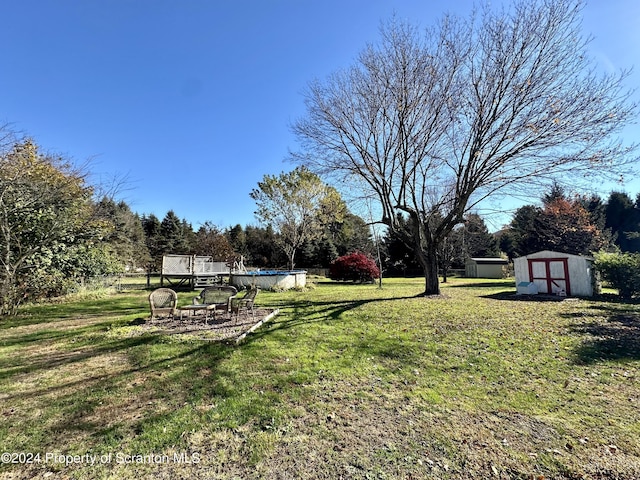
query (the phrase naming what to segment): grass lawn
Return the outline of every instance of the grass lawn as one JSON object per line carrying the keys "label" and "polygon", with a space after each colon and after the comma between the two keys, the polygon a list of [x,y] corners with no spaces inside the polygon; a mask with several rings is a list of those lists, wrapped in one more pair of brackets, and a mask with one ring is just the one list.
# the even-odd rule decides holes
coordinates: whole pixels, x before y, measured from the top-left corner
{"label": "grass lawn", "polygon": [[[424,288],[422,279],[387,279],[383,288],[324,283],[307,292],[260,293],[258,304],[281,312],[239,346],[202,340],[196,337],[140,330],[140,319],[148,316],[147,292],[133,291],[23,308],[18,318],[0,318],[0,451],[17,453],[9,459],[26,464],[0,463],[0,478],[260,478],[291,479],[295,478],[608,479],[640,479],[640,305],[620,303],[615,299],[547,301],[515,298],[513,282],[451,280],[436,299],[415,297]],[[179,302],[185,305],[194,293],[182,293]]]}

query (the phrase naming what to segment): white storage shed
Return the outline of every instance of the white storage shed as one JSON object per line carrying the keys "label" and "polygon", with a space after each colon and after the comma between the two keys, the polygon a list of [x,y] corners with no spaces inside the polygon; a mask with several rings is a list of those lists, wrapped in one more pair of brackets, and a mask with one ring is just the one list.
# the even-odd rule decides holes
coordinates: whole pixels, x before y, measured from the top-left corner
{"label": "white storage shed", "polygon": [[593,265],[593,258],[589,257],[545,250],[513,259],[516,285],[520,285],[525,282],[534,283],[539,294],[552,294],[564,296],[593,296],[595,292],[595,279]]}

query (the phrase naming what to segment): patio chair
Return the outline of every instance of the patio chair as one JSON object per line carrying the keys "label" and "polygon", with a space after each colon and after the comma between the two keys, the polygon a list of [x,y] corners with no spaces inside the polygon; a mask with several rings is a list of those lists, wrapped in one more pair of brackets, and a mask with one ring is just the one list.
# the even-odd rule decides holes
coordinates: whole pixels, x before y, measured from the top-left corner
{"label": "patio chair", "polygon": [[233,298],[231,302],[231,311],[236,314],[236,318],[238,318],[241,308],[248,312],[251,312],[252,318],[255,318],[254,306],[255,298],[259,292],[259,288],[255,286],[251,286],[247,291],[243,297],[239,298]]}
{"label": "patio chair", "polygon": [[168,288],[158,288],[149,294],[149,301],[151,312],[151,319],[166,317],[173,318],[176,313],[177,300],[177,296],[176,292]]}
{"label": "patio chair", "polygon": [[205,322],[207,321],[210,312],[212,312],[214,320],[216,311],[223,311],[230,315],[232,301],[238,293],[236,288],[232,286],[211,286],[203,289],[199,296],[193,298],[193,305],[200,305],[205,306],[206,315]]}

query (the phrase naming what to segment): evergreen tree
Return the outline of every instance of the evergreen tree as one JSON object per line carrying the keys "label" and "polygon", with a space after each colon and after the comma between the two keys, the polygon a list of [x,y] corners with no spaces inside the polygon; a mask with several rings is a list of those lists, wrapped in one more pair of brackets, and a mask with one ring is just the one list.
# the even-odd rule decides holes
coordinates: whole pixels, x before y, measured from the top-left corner
{"label": "evergreen tree", "polygon": [[576,199],[579,204],[590,214],[591,221],[598,229],[604,233],[607,228],[606,223],[606,205],[600,196],[594,194],[589,196],[577,196]]}
{"label": "evergreen tree", "polygon": [[548,205],[558,200],[562,200],[567,198],[566,192],[565,188],[561,186],[558,182],[554,181],[551,186],[548,192],[543,195],[541,200],[543,205],[544,206]]}
{"label": "evergreen tree", "polygon": [[343,220],[339,225],[333,238],[333,241],[339,257],[357,251],[372,255],[377,251],[372,238],[371,228],[361,217],[350,212],[346,212]]}
{"label": "evergreen tree", "polygon": [[248,257],[245,261],[245,265],[261,268],[278,268],[287,266],[287,259],[282,249],[277,246],[276,239],[276,234],[269,225],[265,228],[253,226],[247,226],[245,229]]}
{"label": "evergreen tree", "polygon": [[149,216],[143,215],[141,220],[145,236],[146,245],[150,255],[150,261],[147,267],[147,272],[160,272],[162,265],[162,257],[164,253],[161,237],[161,221],[153,214],[147,215]]}
{"label": "evergreen tree", "polygon": [[193,231],[190,225],[183,220],[179,219],[173,210],[167,212],[160,225],[159,238],[159,248],[163,254],[189,254],[191,249],[191,235]]}
{"label": "evergreen tree", "polygon": [[237,223],[237,225],[228,229],[225,234],[230,244],[236,255],[244,257],[248,257],[249,253],[247,245],[247,237],[245,231],[241,225]]}
{"label": "evergreen tree", "polygon": [[399,214],[397,220],[398,225],[402,225],[403,235],[388,229],[383,239],[383,250],[385,270],[388,276],[413,276],[422,274],[422,268],[416,257],[412,247],[408,246],[404,239],[407,235],[411,235],[412,223],[404,216]]}
{"label": "evergreen tree", "polygon": [[501,251],[505,253],[511,262],[516,256],[516,242],[515,237],[512,231],[508,229],[503,229],[498,236],[498,240],[499,246]]}
{"label": "evergreen tree", "polygon": [[619,192],[612,192],[609,197],[606,206],[606,227],[611,229],[615,244],[624,252],[640,252],[640,240],[639,236],[640,230],[640,210],[627,193]]}
{"label": "evergreen tree", "polygon": [[501,254],[496,238],[489,232],[484,220],[480,215],[472,213],[466,216],[464,226],[461,232],[464,251],[466,258],[487,257],[497,257]]}
{"label": "evergreen tree", "polygon": [[145,233],[140,217],[131,211],[130,207],[123,201],[116,203],[113,199],[103,198],[96,206],[99,217],[109,225],[109,233],[105,236],[104,240],[112,250],[124,269],[133,270],[139,267],[146,267],[151,259],[146,243]]}
{"label": "evergreen tree", "polygon": [[538,222],[542,209],[532,205],[526,205],[517,209],[511,222],[508,234],[514,247],[512,251],[512,257],[517,257],[543,250],[543,244],[538,233]]}

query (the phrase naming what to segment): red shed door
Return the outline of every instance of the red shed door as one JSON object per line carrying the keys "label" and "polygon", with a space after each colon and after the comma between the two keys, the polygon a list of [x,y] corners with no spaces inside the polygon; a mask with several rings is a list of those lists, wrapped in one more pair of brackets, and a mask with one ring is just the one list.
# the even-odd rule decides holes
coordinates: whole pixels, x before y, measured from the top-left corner
{"label": "red shed door", "polygon": [[568,258],[538,258],[536,259],[528,259],[529,275],[530,281],[536,284],[539,293],[556,294],[563,292],[567,295],[571,295],[570,282],[568,268]]}

